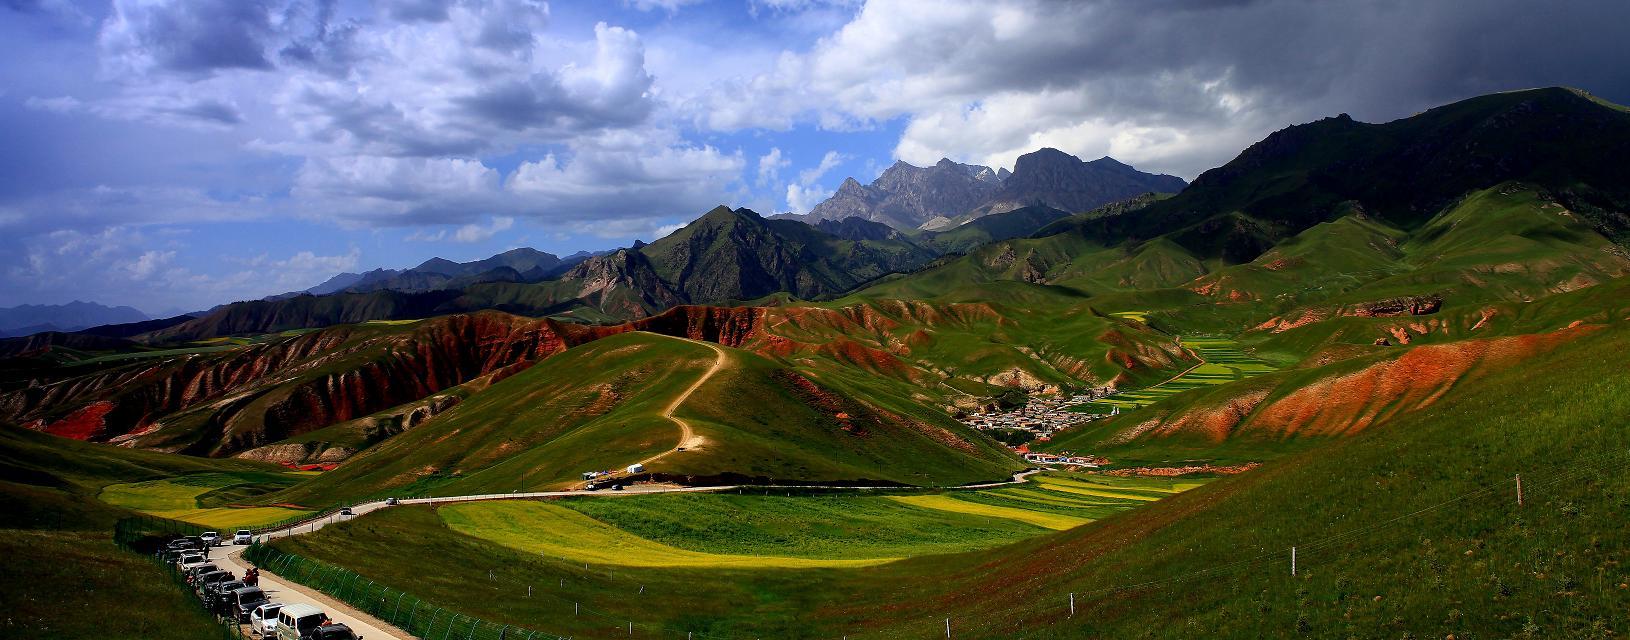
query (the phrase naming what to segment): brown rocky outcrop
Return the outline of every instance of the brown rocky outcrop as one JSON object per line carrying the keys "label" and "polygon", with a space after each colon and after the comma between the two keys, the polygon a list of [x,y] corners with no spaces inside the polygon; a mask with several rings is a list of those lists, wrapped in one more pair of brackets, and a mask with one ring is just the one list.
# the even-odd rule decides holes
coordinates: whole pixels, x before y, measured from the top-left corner
{"label": "brown rocky outcrop", "polygon": [[[448,316],[420,322],[408,331],[377,332],[358,326],[339,327],[220,354],[194,354],[154,364],[134,364],[0,394],[0,416],[48,432],[70,431],[93,440],[117,440],[131,445],[214,455],[226,455],[409,402],[479,377],[528,365],[586,339],[585,327],[493,313]],[[85,424],[84,407],[105,406],[96,425]]]}

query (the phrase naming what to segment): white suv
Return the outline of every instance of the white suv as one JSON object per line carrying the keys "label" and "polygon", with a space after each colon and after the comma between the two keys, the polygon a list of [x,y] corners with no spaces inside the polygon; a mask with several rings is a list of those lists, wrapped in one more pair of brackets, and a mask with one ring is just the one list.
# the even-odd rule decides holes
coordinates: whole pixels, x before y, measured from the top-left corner
{"label": "white suv", "polygon": [[208,548],[219,545],[221,542],[221,538],[219,533],[214,531],[207,531],[200,535],[200,538]]}
{"label": "white suv", "polygon": [[253,535],[251,531],[247,529],[240,529],[234,534],[233,543],[236,545],[248,545],[253,543]]}
{"label": "white suv", "polygon": [[268,603],[257,608],[250,613],[249,622],[252,635],[267,638],[274,634],[279,612],[283,605],[279,603]]}

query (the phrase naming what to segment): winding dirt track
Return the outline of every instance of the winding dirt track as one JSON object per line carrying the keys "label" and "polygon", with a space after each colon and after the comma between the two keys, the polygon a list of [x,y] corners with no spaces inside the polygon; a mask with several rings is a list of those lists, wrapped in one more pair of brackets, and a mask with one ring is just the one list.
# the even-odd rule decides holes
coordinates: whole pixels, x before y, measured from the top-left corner
{"label": "winding dirt track", "polygon": [[729,359],[727,352],[717,344],[680,338],[674,338],[708,347],[716,353],[716,359],[707,371],[695,381],[682,393],[675,397],[663,411],[662,416],[675,423],[680,429],[680,437],[677,446],[642,460],[638,464],[646,465],[663,458],[675,452],[680,448],[692,451],[706,446],[706,439],[696,433],[691,425],[685,420],[674,415],[675,411],[698,389],[722,369]]}

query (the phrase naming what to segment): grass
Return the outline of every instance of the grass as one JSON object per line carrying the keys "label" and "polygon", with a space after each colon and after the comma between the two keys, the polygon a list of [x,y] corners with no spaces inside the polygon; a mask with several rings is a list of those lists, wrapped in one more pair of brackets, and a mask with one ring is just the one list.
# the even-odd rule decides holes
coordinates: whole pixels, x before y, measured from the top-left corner
{"label": "grass", "polygon": [[230,498],[245,498],[293,485],[304,477],[290,474],[256,473],[208,473],[130,483],[111,484],[103,488],[98,497],[105,502],[156,516],[224,529],[256,526],[280,521],[309,512],[281,507],[212,506]]}
{"label": "grass", "polygon": [[[1113,394],[1072,408],[1077,411],[1102,414],[1115,409],[1126,410],[1144,407],[1185,391],[1241,380],[1276,370],[1274,366],[1250,356],[1240,350],[1237,342],[1231,339],[1208,337],[1192,337],[1183,339],[1183,345],[1195,351],[1205,362],[1173,378],[1152,386]],[[1130,312],[1141,316],[1142,312]]]}
{"label": "grass", "polygon": [[118,638],[187,639],[217,637],[221,630],[205,612],[150,561],[114,545],[111,536],[115,521],[135,513],[95,499],[104,486],[156,479],[180,474],[269,473],[274,467],[235,460],[209,460],[79,442],[0,424],[0,514],[0,606],[0,637],[71,639]]}
{"label": "grass", "polygon": [[138,638],[160,640],[190,640],[220,636],[221,631],[208,614],[152,562],[114,545],[104,531],[55,531],[0,529],[0,582],[0,636],[16,638],[88,639],[97,638]]}
{"label": "grass", "polygon": [[[322,504],[374,495],[422,493],[444,495],[566,488],[580,482],[583,471],[622,468],[676,448],[680,427],[663,415],[670,404],[713,365],[719,356],[706,344],[635,331],[580,345],[490,386],[425,424],[369,448],[334,471],[282,493],[265,497],[260,503]],[[645,464],[649,472],[691,478],[958,484],[1004,477],[1023,464],[998,445],[969,432],[942,414],[935,417],[905,389],[892,397],[882,392],[858,401],[840,379],[816,379],[812,390],[790,368],[750,352],[725,348],[727,363],[674,410],[707,442]],[[961,439],[962,448],[948,447],[941,434]],[[893,391],[891,382],[871,387]]]}
{"label": "grass", "polygon": [[[1525,370],[1501,372],[1463,384],[1426,411],[1398,415],[1390,424],[1277,459],[1258,471],[1191,487],[1200,480],[1126,479],[1084,475],[1045,476],[1030,486],[954,495],[951,500],[1011,506],[1026,497],[1037,510],[1105,508],[1067,501],[1148,505],[1056,533],[962,554],[920,556],[869,567],[796,570],[647,567],[631,573],[603,572],[457,534],[427,509],[390,510],[308,536],[277,542],[281,548],[347,564],[369,580],[418,585],[415,594],[467,613],[580,637],[610,637],[610,619],[738,637],[927,635],[950,615],[963,637],[1403,637],[1592,637],[1623,630],[1630,594],[1619,589],[1630,547],[1619,533],[1630,482],[1600,464],[1602,452],[1630,453],[1619,417],[1630,412],[1630,380],[1616,373],[1630,330],[1615,327],[1532,360]],[[1528,504],[1518,513],[1506,488],[1517,470],[1530,482]],[[591,624],[560,613],[575,600],[605,614]],[[1288,577],[1284,549],[1301,546],[1301,573]],[[1467,493],[1484,497],[1418,515],[1408,515]],[[514,585],[547,585],[551,596],[528,599]],[[1069,619],[1064,605],[1069,592],[1077,593],[1078,615]],[[1059,491],[1084,488],[1116,498]],[[1106,587],[1146,583],[1150,586],[1105,591]],[[537,535],[537,529],[517,529],[516,537]],[[659,598],[636,597],[642,586]]]}
{"label": "grass", "polygon": [[766,495],[748,494],[685,494],[563,500],[558,504],[643,538],[671,546],[710,553],[766,555],[826,559],[867,559],[957,552],[986,548],[1041,534],[1043,530],[1029,524],[977,515],[963,515],[902,504],[882,496],[842,494],[826,495]]}
{"label": "grass", "polygon": [[886,563],[898,558],[826,559],[696,552],[665,545],[635,536],[567,508],[543,502],[523,501],[503,501],[452,505],[437,510],[452,530],[530,554],[540,554],[576,562],[629,567],[734,568],[778,568],[855,567]]}
{"label": "grass", "polygon": [[1055,530],[1069,529],[1091,520],[1026,509],[1003,507],[962,500],[950,495],[934,495],[908,496],[894,496],[889,499],[916,507],[1013,520]]}

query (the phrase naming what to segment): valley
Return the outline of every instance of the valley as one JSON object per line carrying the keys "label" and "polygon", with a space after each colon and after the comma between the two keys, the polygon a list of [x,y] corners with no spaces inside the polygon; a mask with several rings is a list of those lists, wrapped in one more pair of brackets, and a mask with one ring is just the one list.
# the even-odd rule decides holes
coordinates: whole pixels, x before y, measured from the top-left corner
{"label": "valley", "polygon": [[[131,574],[142,604],[177,619],[175,637],[201,637],[214,627],[142,554],[181,532],[252,530],[237,562],[355,609],[354,620],[402,637],[533,638],[1611,637],[1629,631],[1624,516],[1630,385],[1621,360],[1630,342],[1629,112],[1569,88],[1482,95],[1377,125],[1334,117],[1281,129],[1191,182],[1047,149],[1022,155],[1011,173],[946,160],[927,168],[898,162],[869,186],[852,179],[804,219],[720,206],[646,244],[566,259],[521,248],[465,264],[436,258],[411,269],[341,274],[319,287],[168,320],[5,338],[0,380],[0,495],[10,519],[0,541],[31,568],[8,561],[0,591],[22,594],[55,553]],[[88,573],[73,611],[106,611],[111,574]],[[25,620],[87,637],[78,615],[27,604]],[[104,630],[118,637],[149,635],[143,621],[127,618]]]}

